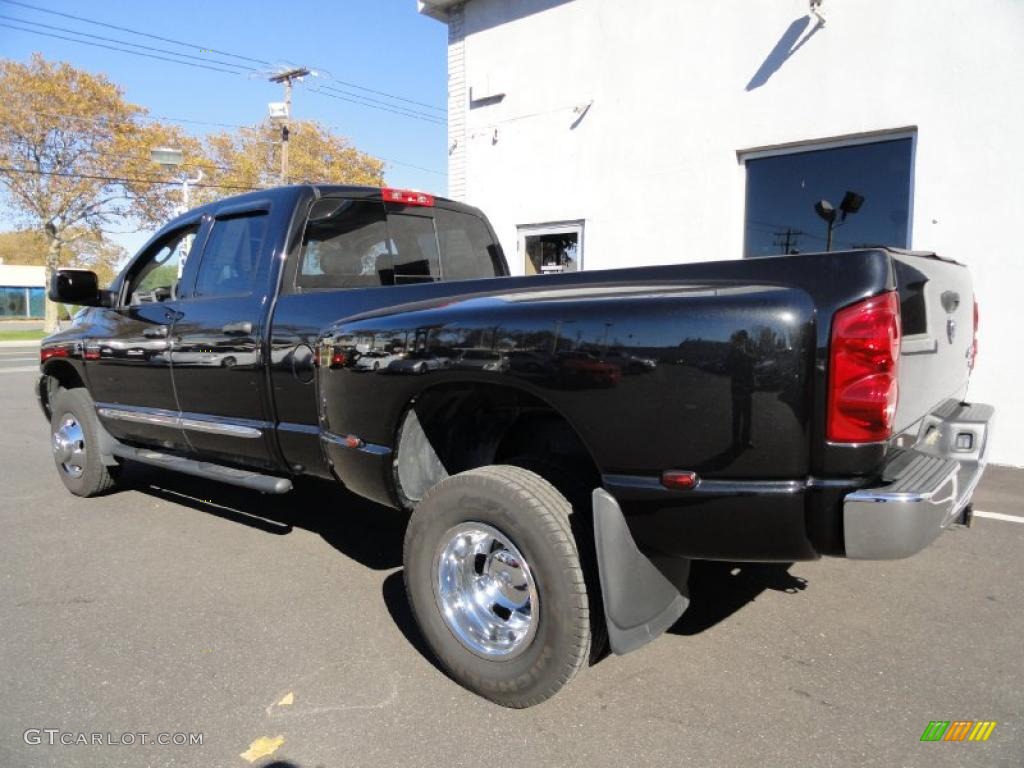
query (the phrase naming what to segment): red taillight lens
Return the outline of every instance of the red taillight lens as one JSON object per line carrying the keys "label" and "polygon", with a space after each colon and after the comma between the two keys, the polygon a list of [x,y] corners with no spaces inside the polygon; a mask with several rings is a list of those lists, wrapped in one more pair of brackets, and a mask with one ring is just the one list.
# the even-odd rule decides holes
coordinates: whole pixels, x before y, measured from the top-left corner
{"label": "red taillight lens", "polygon": [[392,202],[407,205],[425,206],[429,207],[434,205],[434,199],[432,195],[425,193],[411,190],[388,188],[381,188],[382,199],[386,202]]}
{"label": "red taillight lens", "polygon": [[332,355],[330,361],[330,367],[333,368],[344,367],[347,363],[347,355],[342,351],[335,351]]}
{"label": "red taillight lens", "polygon": [[973,308],[973,341],[971,349],[969,364],[969,370],[973,371],[975,366],[978,349],[979,306],[975,298]]}
{"label": "red taillight lens", "polygon": [[828,440],[834,442],[875,442],[885,440],[891,436],[898,397],[897,371],[900,349],[900,323],[898,294],[893,291],[845,307],[836,313],[832,328],[830,358],[827,428]]}
{"label": "red taillight lens", "polygon": [[40,362],[42,363],[54,357],[69,357],[70,352],[68,348],[63,346],[58,346],[54,347],[42,347],[40,350]]}

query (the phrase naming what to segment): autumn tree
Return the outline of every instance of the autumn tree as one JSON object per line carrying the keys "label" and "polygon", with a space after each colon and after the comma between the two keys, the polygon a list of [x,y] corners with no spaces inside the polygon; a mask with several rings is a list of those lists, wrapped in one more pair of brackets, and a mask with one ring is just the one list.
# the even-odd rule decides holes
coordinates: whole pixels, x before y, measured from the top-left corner
{"label": "autumn tree", "polygon": [[[166,219],[177,202],[177,189],[150,160],[150,149],[169,144],[185,150],[186,164],[181,171],[193,172],[202,153],[199,143],[176,128],[146,120],[146,109],[126,101],[121,90],[106,77],[81,70],[61,62],[49,62],[36,53],[28,63],[0,59],[0,186],[9,208],[23,225],[40,233],[46,244],[47,281],[52,271],[65,263],[69,245],[85,239],[100,244],[104,234],[127,225],[141,226]],[[47,300],[46,328],[51,331],[56,325],[56,308]]]}
{"label": "autumn tree", "polygon": [[[66,233],[68,241],[66,248],[62,253],[62,266],[82,268],[96,272],[102,286],[111,283],[127,254],[123,248],[90,230],[78,231],[73,230]],[[37,229],[0,232],[0,264],[16,264],[46,267],[49,247],[45,234]]]}
{"label": "autumn tree", "polygon": [[[325,183],[380,186],[383,182],[384,162],[355,148],[349,140],[314,121],[295,120],[290,123],[288,183]],[[280,184],[280,130],[268,121],[257,126],[209,135],[206,140],[207,161],[213,164],[213,175],[218,184],[239,187],[265,187]]]}

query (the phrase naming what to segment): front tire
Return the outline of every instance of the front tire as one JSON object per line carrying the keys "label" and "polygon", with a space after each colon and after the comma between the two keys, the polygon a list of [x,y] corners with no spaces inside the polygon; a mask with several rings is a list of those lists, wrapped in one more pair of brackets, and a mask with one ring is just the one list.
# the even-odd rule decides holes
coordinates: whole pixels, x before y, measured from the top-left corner
{"label": "front tire", "polygon": [[446,479],[429,490],[412,515],[405,537],[404,555],[406,592],[423,636],[447,672],[461,685],[503,706],[521,708],[538,704],[558,692],[588,660],[591,643],[590,615],[584,573],[569,521],[572,508],[568,500],[551,484],[535,473],[519,467],[500,465],[470,470]]}
{"label": "front tire", "polygon": [[51,411],[51,442],[55,463],[60,477],[66,488],[74,495],[88,497],[99,495],[114,487],[115,479],[111,470],[117,469],[103,464],[98,437],[101,429],[93,403],[86,390],[81,388],[69,389],[58,389],[53,399]]}

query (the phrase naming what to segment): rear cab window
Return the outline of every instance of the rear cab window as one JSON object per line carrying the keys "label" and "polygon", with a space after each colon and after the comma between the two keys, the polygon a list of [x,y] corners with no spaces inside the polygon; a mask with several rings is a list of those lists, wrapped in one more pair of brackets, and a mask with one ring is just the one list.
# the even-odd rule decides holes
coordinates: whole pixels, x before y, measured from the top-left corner
{"label": "rear cab window", "polygon": [[506,274],[501,250],[483,219],[471,213],[438,206],[408,205],[367,200],[325,197],[313,203],[305,229],[295,269],[292,289],[296,292],[486,278]]}

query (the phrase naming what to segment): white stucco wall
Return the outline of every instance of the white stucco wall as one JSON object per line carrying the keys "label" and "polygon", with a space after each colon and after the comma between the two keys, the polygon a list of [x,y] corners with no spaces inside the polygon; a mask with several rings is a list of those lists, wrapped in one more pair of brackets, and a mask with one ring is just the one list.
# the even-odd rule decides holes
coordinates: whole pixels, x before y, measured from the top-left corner
{"label": "white stucco wall", "polygon": [[[516,274],[524,271],[516,240],[516,225],[575,219],[585,220],[584,269],[741,257],[746,173],[736,154],[742,150],[912,127],[916,130],[911,247],[936,251],[970,265],[981,305],[981,350],[970,398],[995,403],[1000,414],[993,460],[1024,466],[1024,396],[1020,395],[1024,352],[1018,344],[1024,271],[1020,242],[1024,156],[1024,3],[1019,0],[824,0],[827,24],[801,45],[761,87],[748,91],[746,85],[793,22],[808,13],[807,0],[570,0],[471,0],[464,7],[458,54],[449,59],[464,66],[465,89],[450,105],[460,141],[449,153],[460,184],[452,193],[483,209],[493,222]],[[501,102],[470,108],[468,99],[504,93]],[[592,106],[575,127],[576,107]]]}
{"label": "white stucco wall", "polygon": [[17,287],[40,288],[45,287],[45,266],[35,266],[0,264],[0,286],[7,287]]}

